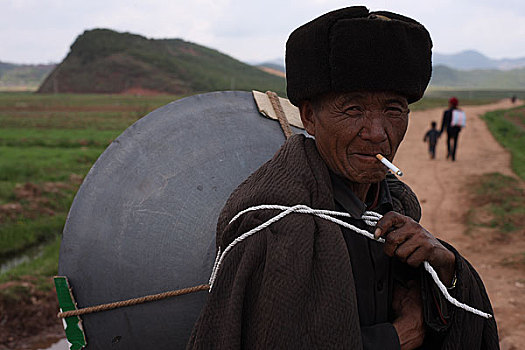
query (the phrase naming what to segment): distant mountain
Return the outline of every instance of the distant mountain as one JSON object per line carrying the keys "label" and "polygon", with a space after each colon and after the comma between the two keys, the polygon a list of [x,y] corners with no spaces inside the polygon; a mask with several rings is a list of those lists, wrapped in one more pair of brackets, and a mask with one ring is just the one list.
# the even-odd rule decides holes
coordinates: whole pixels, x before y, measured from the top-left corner
{"label": "distant mountain", "polygon": [[284,78],[286,78],[286,74],[285,73],[280,67],[281,66],[273,65],[260,65],[256,67],[260,69],[262,69],[261,70],[270,74]]}
{"label": "distant mountain", "polygon": [[0,62],[0,89],[5,90],[35,90],[42,82],[49,73],[55,68],[56,64],[23,65],[10,63]]}
{"label": "distant mountain", "polygon": [[268,66],[279,67],[279,71],[280,70],[284,71],[285,63],[285,59],[283,58],[276,58],[274,59],[262,61],[255,61],[247,62],[248,64],[256,66]]}
{"label": "distant mountain", "polygon": [[[434,54],[433,61],[434,66],[430,84],[434,87],[447,87],[471,89],[525,89],[525,58],[521,59],[509,59],[493,60],[475,51],[466,51],[455,55],[444,55],[437,53]],[[260,67],[265,67],[265,69],[272,69],[284,72],[284,67],[272,62],[280,60],[277,59],[269,62],[257,64]],[[473,67],[484,67],[474,69]],[[515,66],[519,67],[511,69]]]}
{"label": "distant mountain", "polygon": [[274,58],[276,59],[259,62],[252,62],[251,64],[271,74],[277,75],[278,76],[285,77],[285,62],[284,58]]}
{"label": "distant mountain", "polygon": [[263,67],[278,71],[284,73],[285,73],[285,67],[282,65],[277,64],[269,62],[265,62],[265,63],[258,64],[257,67]]}
{"label": "distant mountain", "polygon": [[[468,50],[455,54],[442,54],[435,52],[433,54],[433,66],[447,66],[454,69],[463,70],[488,69],[509,70],[521,68],[525,68],[525,57],[513,59],[492,59],[474,50]],[[254,63],[254,65],[267,67],[285,72],[284,63],[284,59],[276,58],[276,59],[258,63]]]}
{"label": "distant mountain", "polygon": [[95,93],[157,92],[177,94],[190,94],[200,92],[223,90],[271,90],[285,96],[285,80],[239,61],[212,49],[179,39],[168,39],[156,40],[129,33],[121,33],[106,29],[87,30],[74,41],[67,56],[46,79],[37,92],[50,93],[56,92]]}
{"label": "distant mountain", "polygon": [[474,50],[469,50],[454,54],[445,54],[433,53],[433,65],[436,66],[443,65],[455,69],[464,70],[487,69],[510,70],[520,68],[525,68],[525,57],[514,59],[492,59]]}
{"label": "distant mountain", "polygon": [[434,66],[430,85],[436,88],[445,87],[449,87],[467,89],[516,89],[525,90],[525,68],[514,69],[505,71],[492,69],[493,70],[457,70],[444,66]]}

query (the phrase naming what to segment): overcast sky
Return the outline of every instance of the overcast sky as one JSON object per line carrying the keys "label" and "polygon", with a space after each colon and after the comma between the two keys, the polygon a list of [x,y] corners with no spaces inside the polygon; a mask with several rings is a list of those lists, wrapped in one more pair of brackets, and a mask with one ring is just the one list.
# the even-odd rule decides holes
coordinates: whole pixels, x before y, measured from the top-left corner
{"label": "overcast sky", "polygon": [[86,29],[105,28],[138,34],[151,38],[180,38],[213,48],[245,62],[258,62],[284,57],[284,46],[289,33],[300,25],[328,11],[351,5],[364,5],[373,10],[387,10],[400,13],[416,19],[427,27],[433,39],[435,53],[456,53],[470,48],[492,58],[512,58],[525,57],[525,0],[397,0],[351,1],[327,0],[170,0],[0,0],[0,61],[18,63],[39,63],[60,62],[65,56],[76,37]]}

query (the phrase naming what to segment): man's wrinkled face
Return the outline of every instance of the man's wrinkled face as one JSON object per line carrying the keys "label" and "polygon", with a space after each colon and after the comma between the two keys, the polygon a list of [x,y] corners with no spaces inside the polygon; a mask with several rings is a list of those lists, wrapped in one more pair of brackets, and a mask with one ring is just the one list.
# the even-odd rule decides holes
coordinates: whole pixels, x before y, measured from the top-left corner
{"label": "man's wrinkled face", "polygon": [[383,180],[388,169],[374,156],[379,153],[392,160],[407,130],[409,109],[406,98],[398,94],[390,92],[352,92],[326,95],[313,102],[305,101],[300,107],[303,123],[308,133],[315,137],[317,147],[324,161],[333,172],[353,182],[360,183],[373,183]]}

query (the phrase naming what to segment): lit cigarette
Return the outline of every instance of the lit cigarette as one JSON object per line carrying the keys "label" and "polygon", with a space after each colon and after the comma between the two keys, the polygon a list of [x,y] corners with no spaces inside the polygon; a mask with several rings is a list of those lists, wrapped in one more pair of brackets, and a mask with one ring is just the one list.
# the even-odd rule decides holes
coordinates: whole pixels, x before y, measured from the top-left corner
{"label": "lit cigarette", "polygon": [[398,168],[390,162],[390,161],[380,154],[377,154],[376,157],[379,160],[387,167],[398,176],[402,176],[403,174],[400,170],[399,168]]}

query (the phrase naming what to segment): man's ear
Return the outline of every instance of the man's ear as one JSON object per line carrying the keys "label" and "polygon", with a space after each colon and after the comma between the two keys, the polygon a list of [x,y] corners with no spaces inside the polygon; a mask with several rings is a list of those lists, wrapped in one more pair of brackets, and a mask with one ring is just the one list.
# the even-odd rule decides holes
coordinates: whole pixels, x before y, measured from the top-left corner
{"label": "man's ear", "polygon": [[315,136],[315,113],[312,105],[310,101],[306,100],[300,104],[299,109],[302,122],[305,129],[311,136]]}

